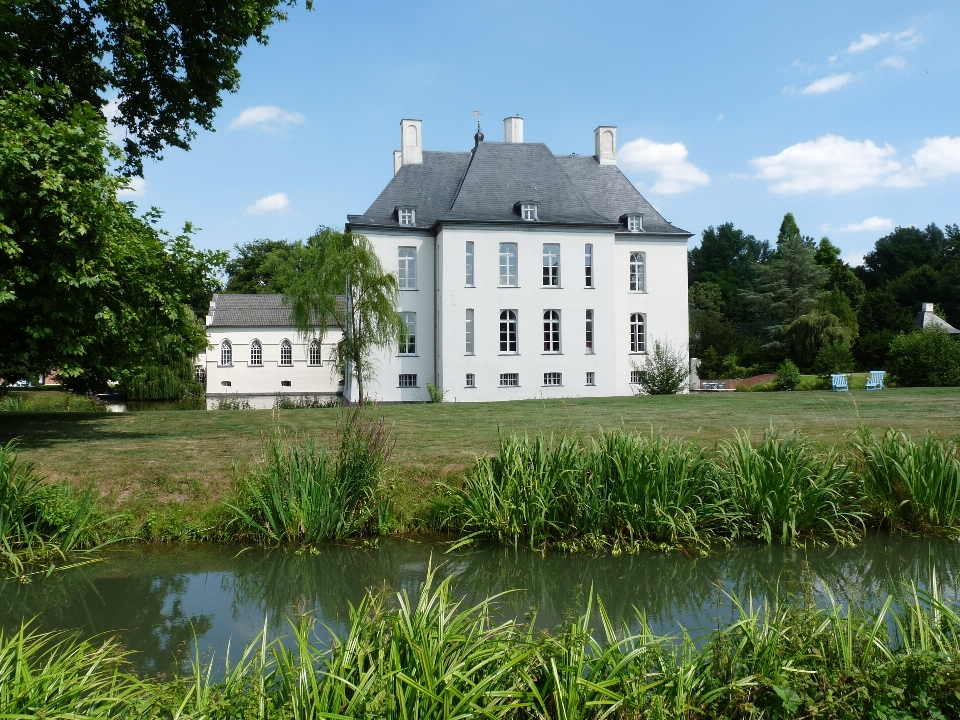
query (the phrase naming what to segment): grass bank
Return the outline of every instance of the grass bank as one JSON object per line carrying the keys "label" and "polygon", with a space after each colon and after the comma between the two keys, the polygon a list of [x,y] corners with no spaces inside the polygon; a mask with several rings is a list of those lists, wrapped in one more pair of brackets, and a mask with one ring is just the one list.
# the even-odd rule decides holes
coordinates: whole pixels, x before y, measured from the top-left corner
{"label": "grass bank", "polygon": [[[214,662],[196,660],[190,673],[167,681],[138,677],[126,670],[124,650],[112,641],[102,644],[34,633],[28,629],[0,638],[0,707],[12,717],[185,718],[384,718],[592,719],[606,718],[657,719],[778,717],[909,718],[959,716],[960,698],[955,690],[960,667],[960,616],[935,595],[912,591],[906,603],[894,609],[889,599],[879,610],[820,608],[802,595],[759,609],[735,601],[736,619],[695,644],[687,637],[654,636],[641,613],[625,628],[609,621],[600,599],[591,596],[583,613],[550,633],[537,632],[530,620],[499,622],[491,611],[495,598],[467,608],[452,598],[448,581],[435,583],[431,572],[416,597],[370,595],[351,614],[347,634],[319,645],[308,620],[293,621],[285,642],[262,635],[249,644],[239,662],[227,667],[222,682],[212,681]],[[591,618],[599,618],[600,633],[590,633]]]}

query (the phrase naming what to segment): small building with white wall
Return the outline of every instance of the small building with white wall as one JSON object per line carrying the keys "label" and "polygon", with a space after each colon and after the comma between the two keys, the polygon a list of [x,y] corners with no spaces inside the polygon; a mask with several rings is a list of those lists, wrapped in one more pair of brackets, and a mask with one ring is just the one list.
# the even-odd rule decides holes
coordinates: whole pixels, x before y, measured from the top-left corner
{"label": "small building with white wall", "polygon": [[[449,402],[626,395],[636,392],[634,368],[643,364],[657,339],[685,351],[688,343],[687,241],[691,234],[671,224],[643,197],[617,167],[616,127],[602,126],[594,130],[595,155],[555,155],[542,143],[525,143],[522,118],[504,119],[504,142],[487,142],[478,128],[472,152],[424,151],[421,120],[401,121],[401,150],[394,152],[394,177],[364,214],[348,216],[346,230],[368,236],[387,271],[397,274],[400,288],[399,309],[409,329],[400,345],[376,352],[365,386],[370,397],[385,402],[430,400],[427,384],[436,385]],[[280,295],[215,295],[207,325],[212,348],[201,361],[206,373],[209,406],[237,397],[256,407],[270,407],[278,396],[333,396],[339,391],[356,401],[356,387],[348,377],[344,391],[328,355],[341,336],[330,328],[319,347],[296,333]]]}

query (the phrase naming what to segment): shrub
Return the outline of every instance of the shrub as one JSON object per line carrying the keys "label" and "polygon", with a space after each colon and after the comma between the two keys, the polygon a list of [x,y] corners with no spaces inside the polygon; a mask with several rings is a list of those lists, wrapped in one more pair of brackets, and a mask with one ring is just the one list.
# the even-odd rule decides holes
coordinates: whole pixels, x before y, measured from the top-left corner
{"label": "shrub", "polygon": [[427,389],[432,403],[441,403],[445,401],[446,391],[442,390],[437,386],[431,383],[427,383]]}
{"label": "shrub", "polygon": [[925,330],[898,336],[891,344],[888,359],[888,369],[892,380],[899,386],[960,386],[960,344],[944,330],[929,328]]}
{"label": "shrub", "polygon": [[798,368],[791,360],[787,359],[780,364],[777,369],[777,374],[774,383],[775,390],[786,391],[794,390],[800,384],[802,377]]}
{"label": "shrub", "polygon": [[682,391],[687,385],[689,381],[689,360],[686,352],[676,349],[668,342],[662,342],[656,339],[652,355],[647,358],[643,366],[638,365],[631,361],[632,367],[636,375],[640,393],[650,395],[661,395],[676,394]]}
{"label": "shrub", "polygon": [[816,375],[822,379],[828,379],[830,375],[835,374],[852,372],[854,368],[854,359],[851,351],[847,343],[840,339],[831,343],[824,344],[818,352],[814,361],[813,369]]}

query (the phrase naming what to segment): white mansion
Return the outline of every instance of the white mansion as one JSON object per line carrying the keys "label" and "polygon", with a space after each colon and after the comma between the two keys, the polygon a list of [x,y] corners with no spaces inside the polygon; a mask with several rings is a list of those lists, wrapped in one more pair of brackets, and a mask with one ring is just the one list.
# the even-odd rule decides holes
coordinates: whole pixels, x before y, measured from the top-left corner
{"label": "white mansion", "polygon": [[[363,215],[348,215],[346,229],[369,237],[387,270],[397,274],[400,286],[399,308],[410,331],[398,348],[384,349],[376,359],[376,377],[369,380],[369,395],[381,401],[420,401],[429,399],[428,382],[445,391],[447,401],[485,401],[527,398],[628,395],[635,391],[633,369],[657,339],[685,349],[688,339],[687,278],[687,233],[669,223],[644,199],[616,166],[616,127],[595,129],[595,156],[555,156],[543,143],[524,143],[522,118],[505,118],[505,142],[486,142],[479,130],[472,152],[434,152],[422,150],[421,120],[401,121],[401,150],[394,153],[394,177]],[[325,347],[307,344],[295,331],[278,295],[216,296],[207,321],[212,349],[204,360],[209,398],[234,395],[273,401],[277,394],[320,395],[338,392]],[[335,343],[339,336],[327,333],[322,344]],[[346,395],[357,393],[348,381]]]}

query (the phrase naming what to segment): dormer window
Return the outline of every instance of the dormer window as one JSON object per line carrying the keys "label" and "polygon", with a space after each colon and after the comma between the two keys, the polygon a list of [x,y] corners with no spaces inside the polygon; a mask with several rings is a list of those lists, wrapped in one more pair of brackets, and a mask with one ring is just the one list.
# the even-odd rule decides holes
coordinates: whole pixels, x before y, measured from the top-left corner
{"label": "dormer window", "polygon": [[534,203],[521,203],[521,218],[525,221],[537,221],[538,217],[538,206]]}
{"label": "dormer window", "polygon": [[415,226],[416,222],[415,211],[415,207],[398,207],[397,210],[399,225],[404,226]]}
{"label": "dormer window", "polygon": [[637,233],[643,231],[643,226],[642,222],[643,216],[640,214],[630,214],[626,216],[627,231]]}

